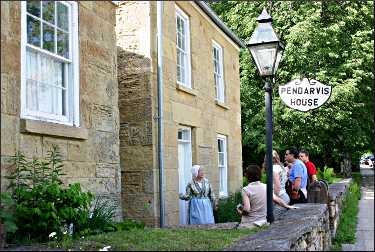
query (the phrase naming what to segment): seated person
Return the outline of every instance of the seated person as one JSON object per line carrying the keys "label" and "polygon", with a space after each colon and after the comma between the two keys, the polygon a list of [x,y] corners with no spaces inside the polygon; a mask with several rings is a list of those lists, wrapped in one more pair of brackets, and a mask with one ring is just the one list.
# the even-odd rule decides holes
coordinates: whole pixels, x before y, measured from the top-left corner
{"label": "seated person", "polygon": [[[237,212],[242,216],[241,221],[238,227],[252,227],[256,225],[261,225],[266,223],[267,198],[266,194],[267,188],[266,184],[260,182],[262,172],[260,167],[256,165],[249,165],[246,170],[246,176],[249,182],[249,184],[245,187],[242,190],[243,207],[237,208]],[[279,197],[273,194],[273,201],[281,206],[289,209],[296,208],[287,204]]]}

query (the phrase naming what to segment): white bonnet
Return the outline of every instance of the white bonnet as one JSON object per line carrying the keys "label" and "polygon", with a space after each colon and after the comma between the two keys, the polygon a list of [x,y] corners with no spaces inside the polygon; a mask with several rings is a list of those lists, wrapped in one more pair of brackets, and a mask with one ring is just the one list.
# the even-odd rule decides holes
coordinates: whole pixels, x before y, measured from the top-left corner
{"label": "white bonnet", "polygon": [[191,172],[194,178],[195,177],[198,175],[199,168],[200,170],[200,165],[193,165],[191,169]]}

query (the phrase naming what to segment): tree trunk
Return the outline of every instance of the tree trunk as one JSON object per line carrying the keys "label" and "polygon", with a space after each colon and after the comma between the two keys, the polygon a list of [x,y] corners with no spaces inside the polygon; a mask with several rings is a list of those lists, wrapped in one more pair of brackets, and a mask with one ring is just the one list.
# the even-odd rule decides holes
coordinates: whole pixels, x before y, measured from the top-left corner
{"label": "tree trunk", "polygon": [[345,153],[343,162],[341,164],[341,169],[343,176],[347,178],[350,177],[351,177],[351,166],[352,168],[351,161],[351,157],[349,153]]}

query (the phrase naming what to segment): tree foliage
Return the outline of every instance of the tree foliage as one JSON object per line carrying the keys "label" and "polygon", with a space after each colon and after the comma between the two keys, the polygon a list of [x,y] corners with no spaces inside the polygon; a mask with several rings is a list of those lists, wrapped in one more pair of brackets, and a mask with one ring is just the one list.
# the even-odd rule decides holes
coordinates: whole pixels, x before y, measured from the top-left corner
{"label": "tree foliage", "polygon": [[[276,77],[273,95],[273,147],[281,153],[288,147],[293,146],[307,149],[315,162],[336,167],[345,155],[357,159],[362,152],[372,149],[373,123],[373,43],[373,1],[298,1],[251,1],[247,2],[227,1],[210,2],[210,5],[228,26],[243,40],[247,41],[255,29],[257,17],[265,6],[273,18],[273,27],[286,47]],[[265,117],[263,85],[248,50],[242,49],[240,55],[241,99],[242,118],[243,156],[244,163],[254,162],[261,163],[265,152]],[[329,100],[320,108],[307,112],[292,110],[282,103],[277,91],[279,85],[283,85],[293,79],[305,77],[317,80],[332,87],[332,94]]]}

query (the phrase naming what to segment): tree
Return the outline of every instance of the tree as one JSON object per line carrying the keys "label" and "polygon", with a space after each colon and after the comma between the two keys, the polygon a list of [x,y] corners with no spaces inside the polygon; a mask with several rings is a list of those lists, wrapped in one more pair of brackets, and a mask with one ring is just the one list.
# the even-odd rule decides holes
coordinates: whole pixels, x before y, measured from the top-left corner
{"label": "tree", "polygon": [[[273,27],[286,47],[277,73],[273,96],[273,117],[274,121],[273,142],[274,149],[282,153],[288,146],[308,149],[314,161],[321,165],[333,166],[337,169],[345,156],[357,160],[363,152],[372,149],[374,103],[373,102],[373,75],[372,71],[373,61],[373,2],[369,1],[263,1],[241,2],[231,1],[211,2],[210,5],[229,27],[241,38],[245,41],[249,39],[256,26],[256,18],[265,6],[273,18]],[[264,95],[262,82],[256,71],[256,66],[247,50],[242,50],[240,57],[242,127],[244,164],[263,161],[265,150],[265,138]],[[277,92],[278,87],[294,79],[304,77],[317,80],[332,87],[332,94],[327,103],[318,109],[303,113],[290,109],[283,104]]]}

